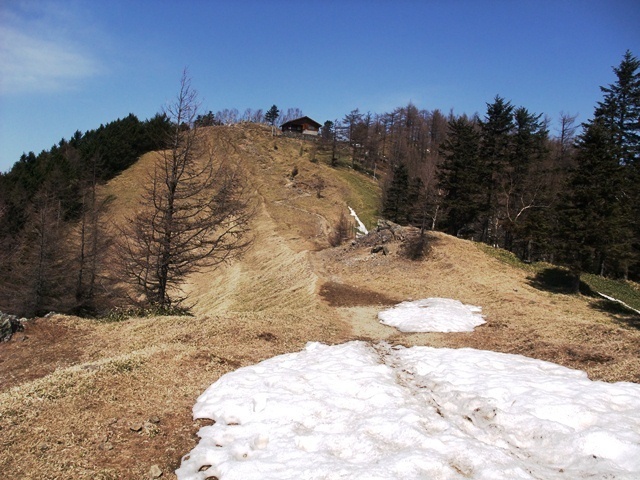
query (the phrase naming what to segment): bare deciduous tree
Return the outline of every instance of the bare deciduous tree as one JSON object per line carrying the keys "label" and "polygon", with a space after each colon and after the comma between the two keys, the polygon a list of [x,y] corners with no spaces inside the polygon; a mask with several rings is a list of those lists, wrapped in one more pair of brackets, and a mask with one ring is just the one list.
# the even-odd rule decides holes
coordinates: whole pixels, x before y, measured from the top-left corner
{"label": "bare deciduous tree", "polygon": [[570,166],[572,152],[575,144],[577,127],[575,123],[577,115],[570,115],[561,111],[559,122],[559,132],[558,136],[559,150],[557,154],[558,160],[561,166],[566,168],[566,167]]}
{"label": "bare deciduous tree", "polygon": [[278,124],[282,124],[295,119],[303,117],[304,115],[301,109],[297,107],[293,108],[288,108],[286,112],[281,112],[278,120]]}
{"label": "bare deciduous tree", "polygon": [[214,158],[212,149],[202,131],[194,125],[198,104],[197,96],[185,71],[182,76],[179,93],[173,103],[167,107],[166,113],[173,126],[166,149],[160,153],[143,198],[142,208],[131,220],[122,233],[121,247],[124,252],[124,272],[129,281],[142,296],[143,302],[166,310],[179,306],[186,298],[179,287],[187,276],[206,266],[218,265],[244,249],[247,245],[246,235],[250,213],[243,177],[239,169],[223,159]]}
{"label": "bare deciduous tree", "polygon": [[83,182],[80,195],[80,216],[76,225],[72,230],[70,237],[75,248],[72,265],[77,272],[75,292],[76,305],[74,311],[78,313],[94,313],[107,305],[98,298],[106,296],[108,291],[113,292],[114,286],[107,279],[107,254],[113,241],[112,236],[109,232],[105,214],[114,196],[105,196],[99,193],[96,172],[100,157],[95,155],[88,160],[92,165],[91,172]]}
{"label": "bare deciduous tree", "polygon": [[46,182],[36,194],[28,211],[27,223],[16,239],[8,260],[8,271],[2,273],[8,277],[2,279],[9,282],[2,286],[2,307],[18,314],[28,316],[41,315],[69,304],[70,293],[73,292],[73,281],[67,260],[69,247],[66,241],[66,226],[63,220],[64,213],[60,202],[55,193],[55,185],[51,182]]}
{"label": "bare deciduous tree", "polygon": [[234,109],[226,109],[219,111],[215,114],[215,118],[223,125],[231,125],[239,122],[238,121],[239,113],[237,109],[233,108]]}

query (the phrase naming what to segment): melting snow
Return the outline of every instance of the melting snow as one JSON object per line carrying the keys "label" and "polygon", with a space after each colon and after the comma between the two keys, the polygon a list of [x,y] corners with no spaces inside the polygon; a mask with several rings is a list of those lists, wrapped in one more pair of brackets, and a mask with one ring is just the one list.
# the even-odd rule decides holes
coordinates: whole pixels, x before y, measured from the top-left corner
{"label": "melting snow", "polygon": [[353,216],[356,222],[356,228],[358,232],[359,235],[367,235],[368,231],[364,224],[361,221],[354,210],[350,207],[348,207],[351,216]]}
{"label": "melting snow", "polygon": [[407,348],[354,342],[333,346],[310,342],[302,352],[282,355],[224,375],[201,395],[194,407],[194,418],[212,418],[216,423],[199,430],[200,441],[176,471],[179,480],[202,480],[215,477],[221,480],[304,479],[497,479],[640,478],[640,385],[629,383],[608,384],[589,380],[584,372],[521,356],[469,349]]}
{"label": "melting snow", "polygon": [[640,310],[635,309],[629,305],[622,301],[610,296],[604,294],[600,292],[595,292],[599,295],[604,298],[610,301],[612,301],[618,303],[622,305],[626,308],[631,310],[639,314],[640,314]]}
{"label": "melting snow", "polygon": [[486,322],[480,314],[481,308],[476,306],[466,305],[457,300],[442,298],[429,298],[411,302],[403,302],[390,309],[381,312],[377,315],[381,323],[394,327],[403,332],[468,332],[473,331],[475,327]]}

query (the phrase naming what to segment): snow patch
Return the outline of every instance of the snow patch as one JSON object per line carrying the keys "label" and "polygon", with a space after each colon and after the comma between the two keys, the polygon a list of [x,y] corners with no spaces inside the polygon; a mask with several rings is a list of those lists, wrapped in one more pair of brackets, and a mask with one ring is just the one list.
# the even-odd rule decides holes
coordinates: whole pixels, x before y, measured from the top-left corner
{"label": "snow patch", "polygon": [[356,222],[356,228],[358,232],[356,233],[360,236],[362,235],[366,235],[369,233],[367,229],[363,223],[361,221],[354,210],[350,207],[348,207],[351,216],[353,216]]}
{"label": "snow patch", "polygon": [[403,332],[468,332],[473,331],[474,327],[486,323],[481,314],[481,307],[466,305],[457,300],[442,298],[429,298],[410,302],[403,302],[390,309],[382,311],[378,315],[380,322],[386,325],[392,326]]}
{"label": "snow patch", "polygon": [[193,409],[195,418],[211,418],[217,423],[199,430],[200,441],[175,472],[179,480],[201,480],[213,476],[223,480],[291,479],[399,479],[440,478],[501,479],[640,478],[640,384],[591,382],[583,372],[520,356],[470,349],[407,348],[354,342],[333,346],[310,342],[301,352],[282,355],[224,375],[201,395]]}
{"label": "snow patch", "polygon": [[600,292],[596,292],[597,294],[606,299],[620,304],[629,309],[639,314],[640,314],[640,310],[635,309],[624,302],[613,297],[607,295]]}

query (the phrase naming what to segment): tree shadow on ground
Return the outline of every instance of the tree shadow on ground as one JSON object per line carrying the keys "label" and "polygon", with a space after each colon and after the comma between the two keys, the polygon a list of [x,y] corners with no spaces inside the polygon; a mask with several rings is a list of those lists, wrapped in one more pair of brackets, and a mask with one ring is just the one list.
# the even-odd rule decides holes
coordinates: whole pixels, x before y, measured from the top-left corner
{"label": "tree shadow on ground", "polygon": [[[576,293],[575,282],[575,276],[565,269],[554,267],[550,267],[539,272],[534,276],[529,279],[529,284],[537,289],[553,293],[566,294],[572,294]],[[583,295],[594,296],[595,294],[586,283],[580,281],[578,289]]]}
{"label": "tree shadow on ground", "polygon": [[[584,281],[579,281],[579,293],[592,299],[590,306],[594,309],[604,313],[612,317],[615,321],[623,326],[640,329],[640,314],[618,302],[604,298],[596,292],[588,285]],[[575,277],[568,271],[564,269],[555,267],[551,267],[538,272],[534,277],[529,278],[529,284],[535,288],[541,290],[559,294],[572,294],[577,293],[575,290]]]}
{"label": "tree shadow on ground", "polygon": [[330,304],[328,305],[339,307],[347,307],[377,305],[395,305],[401,302],[402,299],[390,297],[383,293],[378,292],[361,287],[347,285],[334,282],[328,282],[323,284],[320,290],[320,296]]}
{"label": "tree shadow on ground", "polygon": [[612,317],[615,321],[623,326],[626,326],[640,330],[640,314],[639,314],[630,308],[618,302],[609,300],[598,296],[598,298],[591,302],[591,307]]}

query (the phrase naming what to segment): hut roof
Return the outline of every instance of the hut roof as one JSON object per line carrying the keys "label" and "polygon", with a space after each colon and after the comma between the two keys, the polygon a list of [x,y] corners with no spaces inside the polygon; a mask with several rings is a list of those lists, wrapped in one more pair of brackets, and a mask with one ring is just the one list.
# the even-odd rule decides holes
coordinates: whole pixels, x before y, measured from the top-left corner
{"label": "hut roof", "polygon": [[285,128],[289,126],[299,125],[306,124],[311,125],[319,129],[322,125],[314,120],[307,116],[304,116],[299,118],[288,121],[281,125],[282,128]]}

